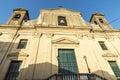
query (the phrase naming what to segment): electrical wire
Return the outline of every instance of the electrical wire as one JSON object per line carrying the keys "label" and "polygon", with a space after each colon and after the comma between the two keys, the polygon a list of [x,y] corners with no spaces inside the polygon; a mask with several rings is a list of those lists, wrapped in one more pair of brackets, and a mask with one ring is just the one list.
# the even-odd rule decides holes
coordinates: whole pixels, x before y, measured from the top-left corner
{"label": "electrical wire", "polygon": [[110,22],[108,23],[112,23],[119,20],[120,18],[120,17],[118,18],[117,18],[113,20]]}

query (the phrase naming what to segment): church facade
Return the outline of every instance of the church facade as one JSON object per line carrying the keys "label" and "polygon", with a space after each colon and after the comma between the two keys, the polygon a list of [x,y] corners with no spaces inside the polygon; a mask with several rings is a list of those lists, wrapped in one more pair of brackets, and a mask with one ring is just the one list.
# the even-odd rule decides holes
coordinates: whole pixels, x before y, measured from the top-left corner
{"label": "church facade", "polygon": [[44,9],[40,11],[40,14],[37,19],[33,20],[30,20],[28,10],[21,8],[18,8],[14,9],[12,14],[8,21],[4,24],[0,24],[0,80],[119,80],[120,78],[120,44],[119,46],[120,40],[120,30],[114,29],[108,22],[103,14],[97,12],[93,14],[92,15],[89,23],[84,20],[81,13],[80,12],[63,8]]}

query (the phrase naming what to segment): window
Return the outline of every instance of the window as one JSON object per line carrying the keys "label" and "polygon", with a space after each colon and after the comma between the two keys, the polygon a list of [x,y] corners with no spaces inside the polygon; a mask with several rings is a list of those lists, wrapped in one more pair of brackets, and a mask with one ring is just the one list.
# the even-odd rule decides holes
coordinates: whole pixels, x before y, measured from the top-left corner
{"label": "window", "polygon": [[100,17],[99,20],[101,23],[105,23],[104,22]]}
{"label": "window", "polygon": [[94,22],[97,26],[97,22],[95,21]]}
{"label": "window", "polygon": [[17,48],[18,49],[25,49],[27,44],[28,39],[21,39]]}
{"label": "window", "polygon": [[104,42],[105,41],[98,41],[100,45],[103,50],[108,50]]}
{"label": "window", "polygon": [[66,17],[62,16],[58,16],[58,25],[61,26],[67,26]]}
{"label": "window", "polygon": [[14,19],[19,19],[21,16],[21,14],[16,14],[14,17]]}
{"label": "window", "polygon": [[19,74],[20,64],[21,66],[22,61],[12,61],[10,64],[8,71],[6,75],[5,80],[17,80],[17,78]]}
{"label": "window", "polygon": [[59,69],[58,68],[59,71],[57,72],[62,73],[78,73],[78,69],[76,60],[74,52],[74,49],[58,49],[58,63],[59,67],[58,65]]}
{"label": "window", "polygon": [[116,77],[120,77],[120,70],[116,62],[117,61],[108,61],[108,62],[114,73]]}

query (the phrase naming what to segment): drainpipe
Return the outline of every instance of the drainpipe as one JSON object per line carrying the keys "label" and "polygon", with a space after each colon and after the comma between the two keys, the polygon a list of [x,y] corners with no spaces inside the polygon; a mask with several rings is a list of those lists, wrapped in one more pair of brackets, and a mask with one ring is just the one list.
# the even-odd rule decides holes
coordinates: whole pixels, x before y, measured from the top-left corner
{"label": "drainpipe", "polygon": [[[40,40],[41,35],[40,34],[38,38],[37,51],[35,56],[35,60],[33,68],[32,76],[32,80],[34,80],[35,72],[36,68],[36,64],[39,52]],[[37,32],[37,31],[36,30],[36,32]]]}
{"label": "drainpipe", "polygon": [[87,57],[85,56],[83,57],[86,63],[87,67],[89,73],[91,73],[87,60]]}

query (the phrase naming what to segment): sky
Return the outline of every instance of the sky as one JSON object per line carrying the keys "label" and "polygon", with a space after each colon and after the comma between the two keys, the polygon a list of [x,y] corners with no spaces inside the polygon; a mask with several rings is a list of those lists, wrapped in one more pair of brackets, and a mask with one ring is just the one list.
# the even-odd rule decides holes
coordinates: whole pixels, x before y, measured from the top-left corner
{"label": "sky", "polygon": [[18,8],[24,8],[28,10],[29,11],[29,15],[31,20],[37,19],[39,15],[41,9],[55,8],[59,8],[57,7],[62,6],[64,8],[77,11],[81,12],[84,20],[88,22],[89,22],[90,19],[92,14],[96,12],[99,12],[105,15],[105,17],[108,21],[113,27],[113,28],[118,29],[120,29],[120,0],[1,0],[0,3],[0,24],[5,24],[9,18],[12,14],[13,13],[13,9]]}

